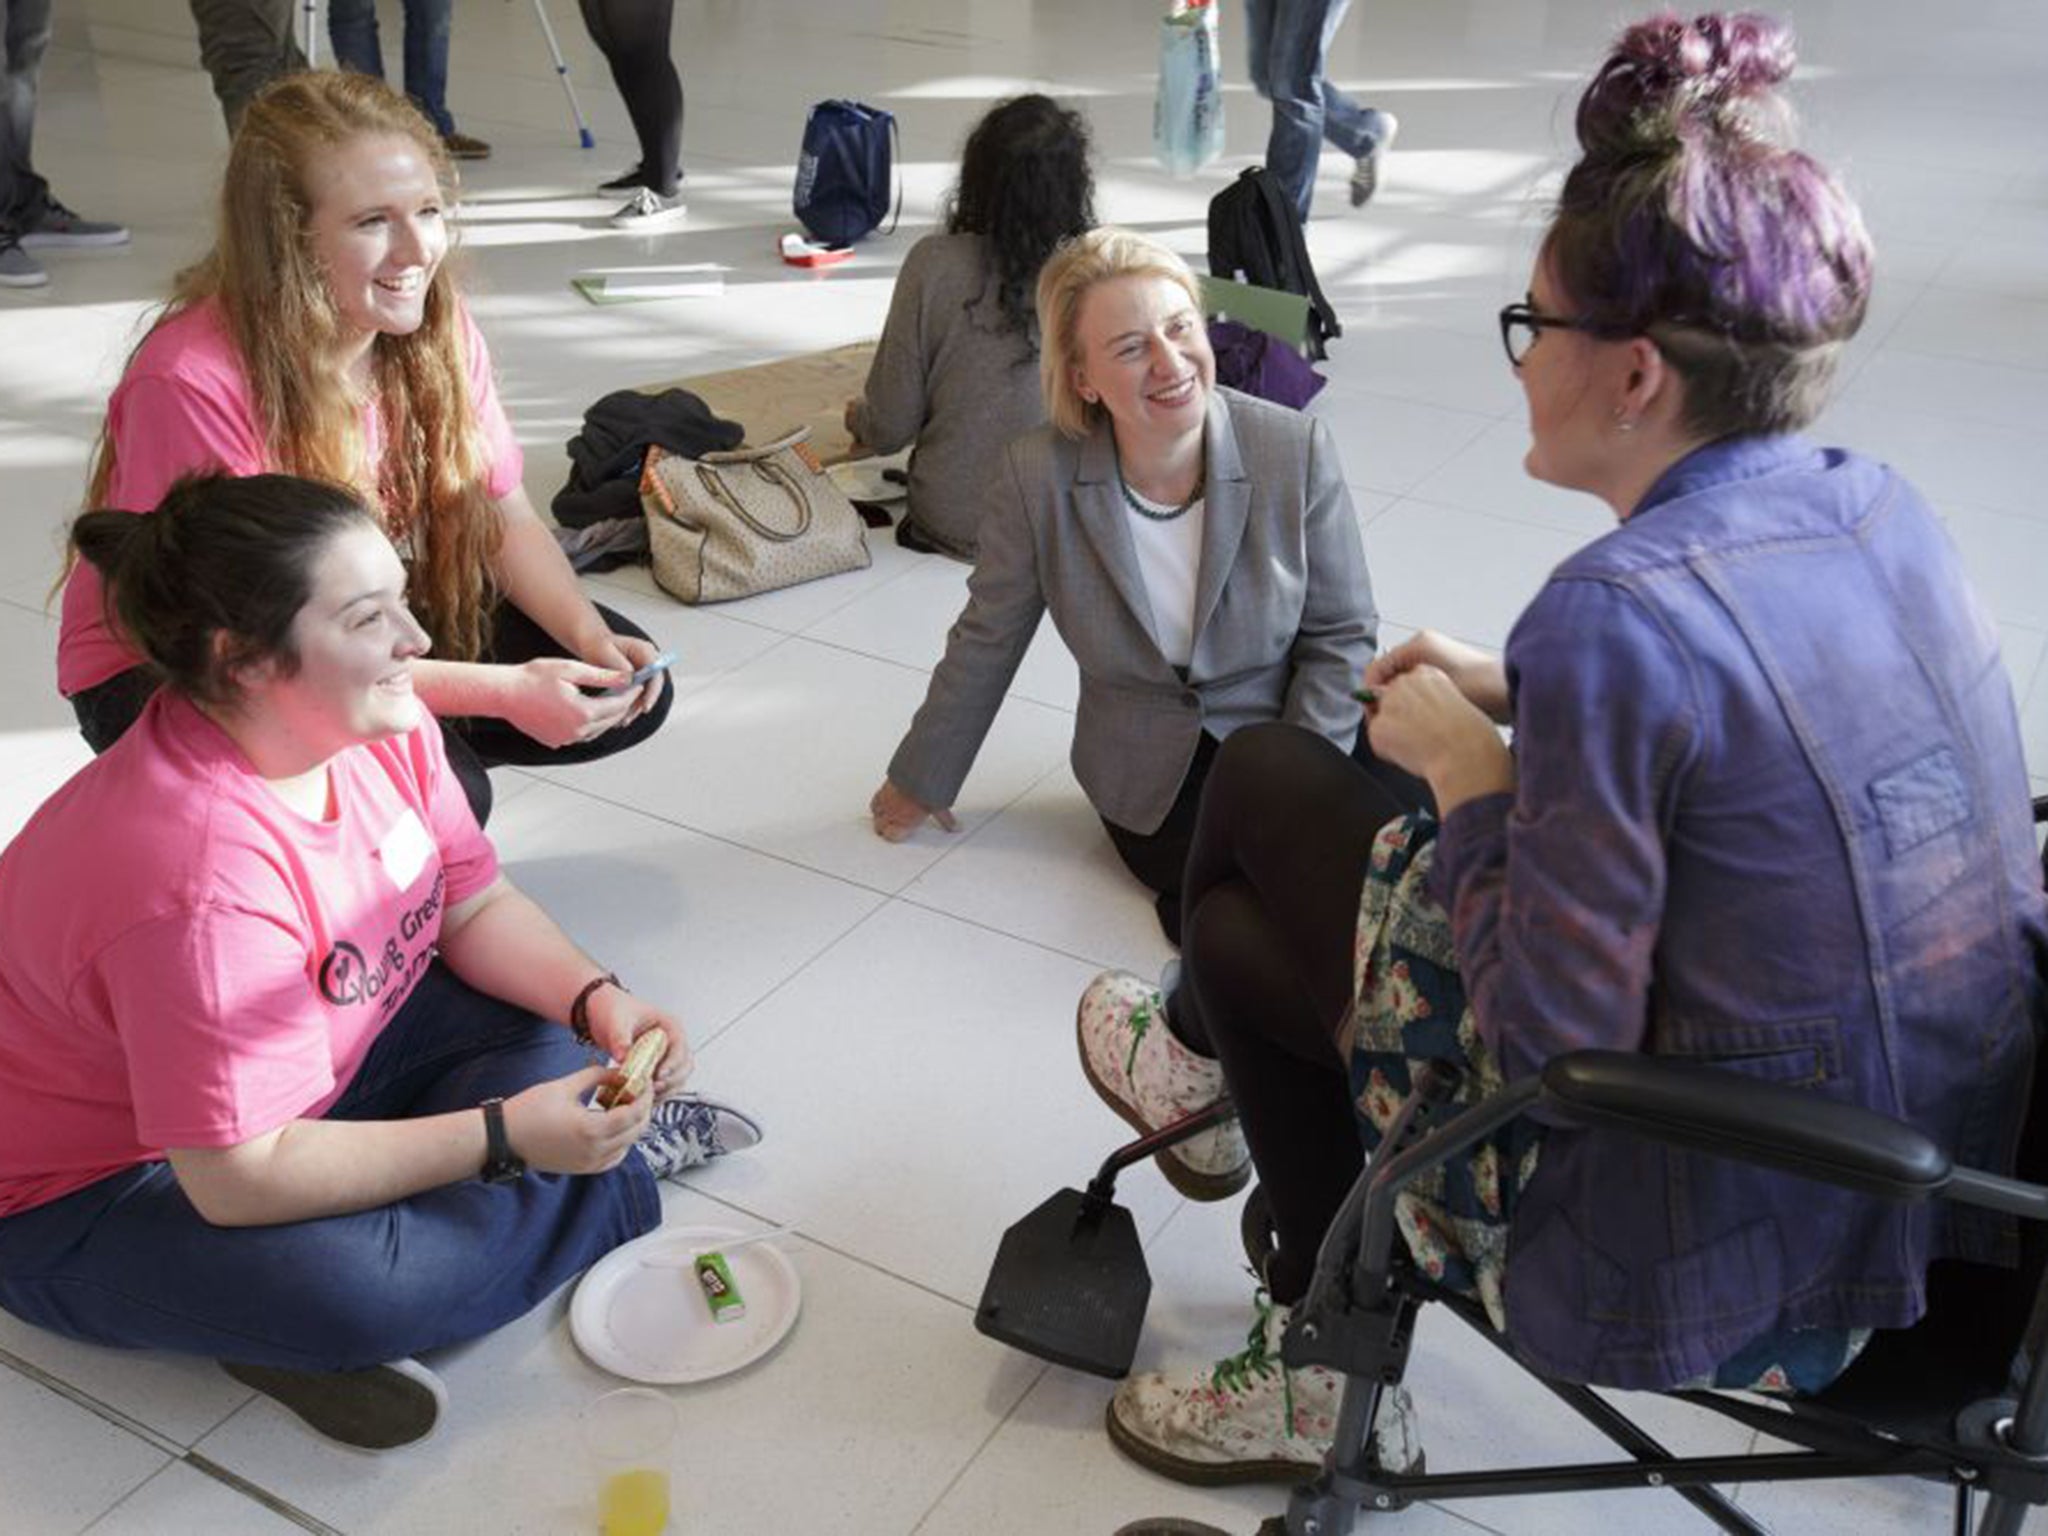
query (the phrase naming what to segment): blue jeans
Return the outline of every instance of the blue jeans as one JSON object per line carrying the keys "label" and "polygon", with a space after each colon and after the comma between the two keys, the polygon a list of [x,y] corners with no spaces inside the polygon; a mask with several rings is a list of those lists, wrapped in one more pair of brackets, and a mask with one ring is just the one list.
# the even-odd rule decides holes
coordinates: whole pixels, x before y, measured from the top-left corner
{"label": "blue jeans", "polygon": [[[404,0],[404,87],[407,95],[417,104],[444,137],[456,129],[446,105],[446,95],[453,0]],[[383,68],[374,0],[330,0],[328,20],[329,39],[339,65],[383,79]]]}
{"label": "blue jeans", "polygon": [[[507,1186],[467,1179],[354,1215],[256,1227],[214,1227],[197,1214],[165,1161],[140,1165],[0,1222],[0,1307],[33,1324],[95,1345],[159,1349],[249,1363],[319,1370],[359,1368],[481,1336],[530,1310],[603,1254],[660,1223],[658,1185],[640,1157],[631,1154],[607,1174],[579,1177],[531,1173]],[[473,991],[437,961],[386,1027],[328,1120],[406,1119],[460,1109],[577,1071],[594,1059],[565,1029]]]}
{"label": "blue jeans", "polygon": [[1258,94],[1272,102],[1273,114],[1265,161],[1266,169],[1278,180],[1305,223],[1309,215],[1321,142],[1325,140],[1356,159],[1374,151],[1384,134],[1385,117],[1375,109],[1363,107],[1328,83],[1324,73],[1328,48],[1349,7],[1350,0],[1245,0],[1250,76]]}
{"label": "blue jeans", "polygon": [[0,243],[17,236],[37,220],[47,194],[47,183],[32,169],[31,154],[38,76],[51,32],[51,0],[0,0]]}

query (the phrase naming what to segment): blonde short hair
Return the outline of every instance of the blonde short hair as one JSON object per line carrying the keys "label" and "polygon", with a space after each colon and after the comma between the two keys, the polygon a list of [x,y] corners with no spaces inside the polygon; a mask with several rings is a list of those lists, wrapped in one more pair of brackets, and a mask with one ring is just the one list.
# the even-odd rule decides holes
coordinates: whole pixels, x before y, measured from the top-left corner
{"label": "blonde short hair", "polygon": [[1104,226],[1061,242],[1042,268],[1037,289],[1041,382],[1048,418],[1061,434],[1076,439],[1086,436],[1103,414],[1103,406],[1082,399],[1073,378],[1079,360],[1078,317],[1086,292],[1102,281],[1129,276],[1160,277],[1180,286],[1199,313],[1203,303],[1196,276],[1180,256],[1147,237],[1128,230]]}

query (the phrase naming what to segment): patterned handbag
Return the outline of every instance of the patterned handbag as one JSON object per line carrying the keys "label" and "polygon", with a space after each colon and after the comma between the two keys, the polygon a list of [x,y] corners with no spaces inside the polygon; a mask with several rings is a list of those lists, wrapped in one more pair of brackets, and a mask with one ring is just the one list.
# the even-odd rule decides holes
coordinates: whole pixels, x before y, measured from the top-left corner
{"label": "patterned handbag", "polygon": [[689,604],[729,601],[870,565],[863,524],[851,502],[832,482],[806,445],[807,427],[766,445],[683,458],[650,448],[640,484],[656,581],[672,595]]}

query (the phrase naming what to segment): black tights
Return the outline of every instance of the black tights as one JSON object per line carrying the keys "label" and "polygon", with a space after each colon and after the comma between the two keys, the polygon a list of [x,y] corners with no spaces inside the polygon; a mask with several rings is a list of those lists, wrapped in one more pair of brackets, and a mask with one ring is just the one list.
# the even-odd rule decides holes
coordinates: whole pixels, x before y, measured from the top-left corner
{"label": "black tights", "polygon": [[671,53],[673,0],[578,0],[589,35],[605,57],[640,142],[642,180],[662,195],[674,195],[681,178],[680,156],[684,119],[684,94]]}
{"label": "black tights", "polygon": [[1271,1212],[1279,1247],[1265,1277],[1275,1300],[1291,1304],[1305,1289],[1324,1230],[1364,1165],[1344,1063],[1333,1043],[1353,1000],[1353,934],[1374,835],[1405,808],[1388,789],[1325,739],[1285,724],[1263,724],[1234,732],[1219,750],[1206,787],[1185,874],[1183,980],[1168,1008],[1172,1029],[1187,1045],[1221,1060]]}

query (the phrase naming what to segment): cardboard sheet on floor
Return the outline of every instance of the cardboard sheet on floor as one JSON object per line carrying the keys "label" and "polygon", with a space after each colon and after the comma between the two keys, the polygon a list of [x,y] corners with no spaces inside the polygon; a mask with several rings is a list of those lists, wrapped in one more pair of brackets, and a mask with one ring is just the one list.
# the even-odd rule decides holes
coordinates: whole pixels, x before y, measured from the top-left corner
{"label": "cardboard sheet on floor", "polygon": [[679,386],[700,396],[715,414],[745,426],[747,445],[767,444],[800,425],[811,427],[810,445],[823,464],[830,465],[855,457],[853,440],[843,422],[845,402],[862,391],[877,346],[875,341],[864,341],[748,367],[673,379],[645,386],[650,393]]}

